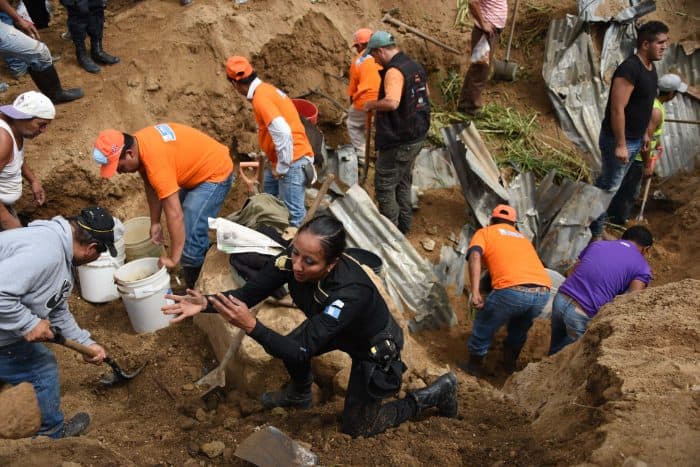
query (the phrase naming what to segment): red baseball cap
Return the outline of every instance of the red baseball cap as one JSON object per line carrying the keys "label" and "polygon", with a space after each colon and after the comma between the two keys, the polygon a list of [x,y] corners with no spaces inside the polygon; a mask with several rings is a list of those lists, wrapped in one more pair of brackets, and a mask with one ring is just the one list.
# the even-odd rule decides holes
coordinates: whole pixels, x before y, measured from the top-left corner
{"label": "red baseball cap", "polygon": [[95,143],[93,153],[93,158],[101,167],[100,173],[103,178],[110,178],[116,173],[119,161],[124,145],[124,136],[122,132],[114,129],[109,129],[101,131]]}
{"label": "red baseball cap", "polygon": [[517,220],[516,210],[512,207],[504,204],[499,204],[501,205],[496,206],[492,212],[491,218],[496,218],[506,220],[515,223]]}
{"label": "red baseball cap", "polygon": [[250,76],[254,70],[252,66],[246,58],[241,56],[233,56],[229,57],[226,63],[226,71],[228,78],[235,81],[239,81]]}

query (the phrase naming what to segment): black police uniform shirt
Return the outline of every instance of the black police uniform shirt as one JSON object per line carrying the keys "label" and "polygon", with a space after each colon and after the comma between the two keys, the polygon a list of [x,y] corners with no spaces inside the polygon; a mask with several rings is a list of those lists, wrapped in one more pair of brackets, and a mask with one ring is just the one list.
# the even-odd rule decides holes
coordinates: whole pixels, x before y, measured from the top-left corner
{"label": "black police uniform shirt", "polygon": [[[262,345],[268,353],[289,363],[304,364],[312,357],[337,349],[346,352],[354,359],[367,359],[371,339],[384,329],[389,319],[393,320],[384,300],[361,266],[343,254],[330,273],[319,282],[298,282],[294,279],[289,250],[270,260],[262,270],[241,288],[223,293],[236,297],[251,307],[268,297],[272,291],[286,283],[296,306],[300,308],[308,318],[300,327],[294,338],[280,335],[259,321],[249,335]],[[210,304],[208,311],[214,311]]]}

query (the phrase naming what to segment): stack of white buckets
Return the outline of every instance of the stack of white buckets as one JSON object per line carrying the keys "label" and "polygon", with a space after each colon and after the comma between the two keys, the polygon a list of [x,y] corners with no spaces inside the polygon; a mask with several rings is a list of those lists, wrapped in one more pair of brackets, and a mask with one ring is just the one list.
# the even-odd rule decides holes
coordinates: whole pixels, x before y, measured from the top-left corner
{"label": "stack of white buckets", "polygon": [[97,260],[78,267],[81,295],[85,300],[95,303],[104,303],[122,297],[131,325],[137,333],[151,332],[169,325],[170,316],[162,314],[161,307],[166,304],[165,294],[170,292],[170,277],[165,267],[158,268],[158,260],[163,248],[150,242],[150,219],[146,217],[137,217],[124,223],[125,231],[123,238],[114,244],[117,250],[117,257],[113,258],[108,252],[103,253]]}

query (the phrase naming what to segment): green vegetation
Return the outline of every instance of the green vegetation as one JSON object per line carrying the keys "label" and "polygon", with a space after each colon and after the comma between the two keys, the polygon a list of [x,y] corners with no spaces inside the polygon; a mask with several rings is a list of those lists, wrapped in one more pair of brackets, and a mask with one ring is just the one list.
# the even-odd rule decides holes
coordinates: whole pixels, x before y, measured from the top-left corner
{"label": "green vegetation", "polygon": [[499,167],[513,167],[520,172],[532,171],[538,180],[554,169],[559,176],[576,180],[590,180],[590,170],[580,156],[554,139],[543,134],[537,120],[538,114],[534,112],[522,113],[512,108],[493,103],[487,104],[477,118],[472,118],[455,110],[461,87],[461,76],[452,70],[440,83],[444,105],[433,107],[429,137],[435,144],[444,144],[440,130],[451,123],[473,121],[490,149]]}
{"label": "green vegetation", "polygon": [[468,0],[457,0],[457,12],[455,22],[455,26],[458,27],[463,26],[468,24],[469,15],[468,4]]}

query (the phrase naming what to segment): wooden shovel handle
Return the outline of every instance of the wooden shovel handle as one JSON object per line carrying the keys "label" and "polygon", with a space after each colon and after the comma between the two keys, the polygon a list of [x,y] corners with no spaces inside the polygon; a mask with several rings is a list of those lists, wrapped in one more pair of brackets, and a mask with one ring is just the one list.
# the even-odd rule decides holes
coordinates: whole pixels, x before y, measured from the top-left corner
{"label": "wooden shovel handle", "polygon": [[313,218],[317,211],[323,198],[327,192],[330,186],[335,179],[335,175],[331,173],[326,175],[322,185],[319,190],[318,193],[311,206],[302,222],[302,225]]}
{"label": "wooden shovel handle", "polygon": [[54,334],[54,342],[74,350],[83,355],[94,358],[100,353],[100,352],[87,346],[79,343],[62,335],[57,329],[53,328],[51,329]]}

